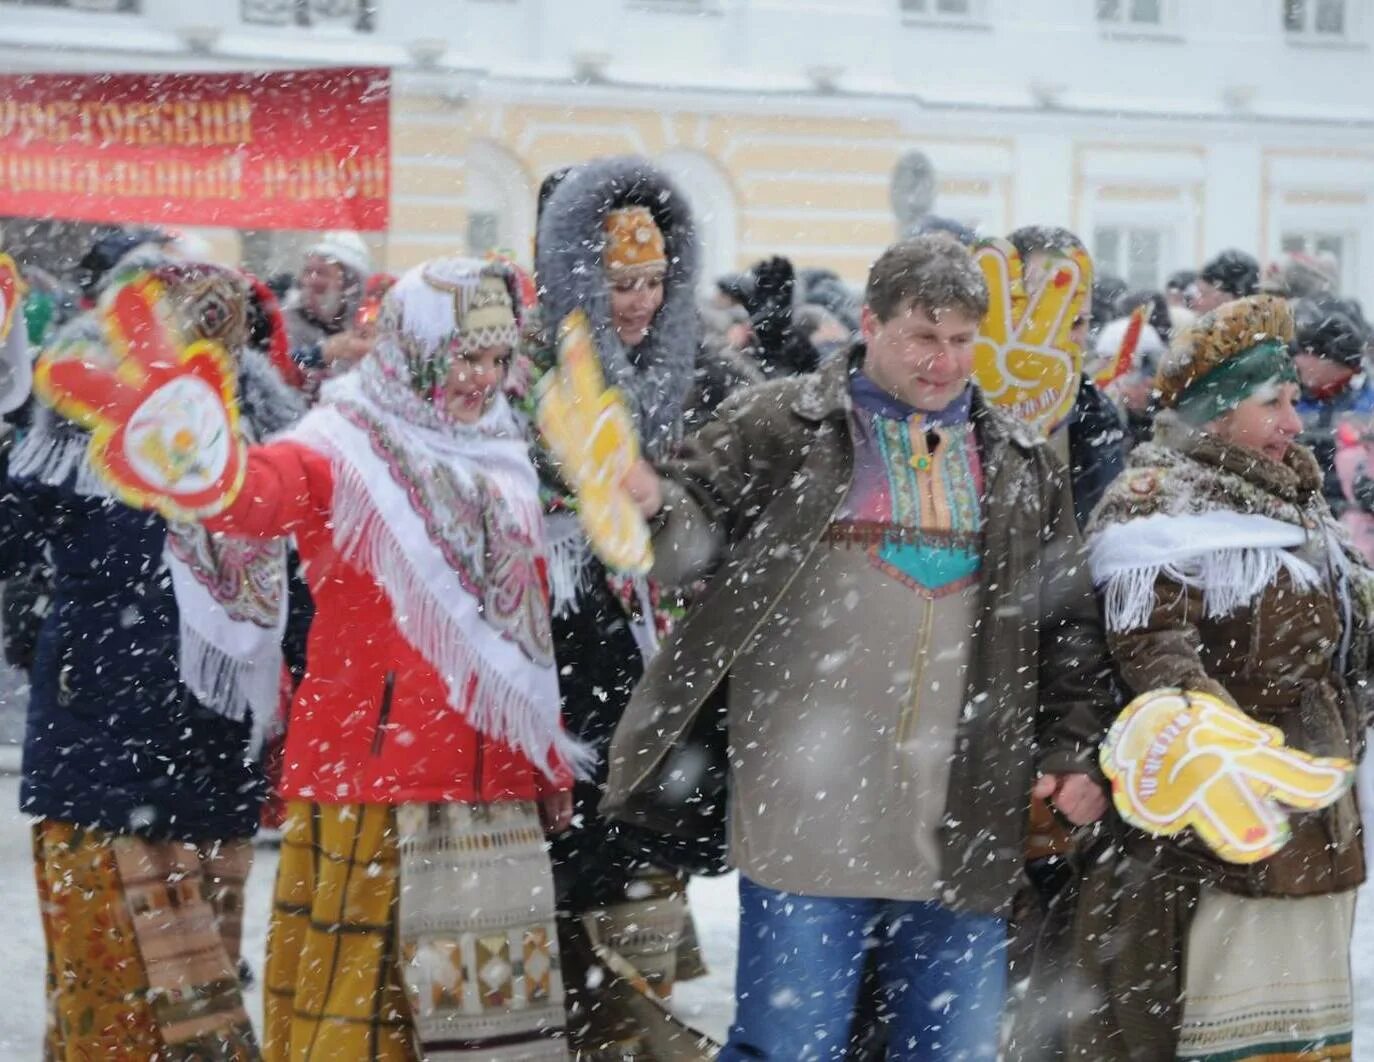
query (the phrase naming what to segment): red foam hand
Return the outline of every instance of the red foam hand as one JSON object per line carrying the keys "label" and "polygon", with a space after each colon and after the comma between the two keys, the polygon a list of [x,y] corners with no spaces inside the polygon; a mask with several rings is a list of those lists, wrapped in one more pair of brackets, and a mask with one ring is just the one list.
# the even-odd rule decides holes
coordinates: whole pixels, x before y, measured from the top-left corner
{"label": "red foam hand", "polygon": [[91,429],[90,458],[93,466],[118,496],[133,506],[158,510],[172,520],[193,521],[219,513],[232,502],[242,484],[245,454],[238,424],[237,392],[231,358],[221,345],[204,339],[185,344],[166,309],[165,291],[156,279],[144,274],[119,289],[101,310],[101,326],[114,361],[98,359],[96,352],[78,345],[46,352],[36,365],[35,390],[61,414]]}

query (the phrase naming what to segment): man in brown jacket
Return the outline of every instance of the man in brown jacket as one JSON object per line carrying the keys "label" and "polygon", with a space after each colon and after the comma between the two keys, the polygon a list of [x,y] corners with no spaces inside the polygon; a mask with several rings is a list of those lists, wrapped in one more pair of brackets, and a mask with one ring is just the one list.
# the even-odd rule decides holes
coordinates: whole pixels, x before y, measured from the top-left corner
{"label": "man in brown jacket", "polygon": [[1022,872],[1027,797],[1034,788],[1076,824],[1091,823],[1106,810],[1094,751],[1113,710],[1102,633],[1060,466],[1041,442],[985,402],[970,381],[974,342],[989,299],[982,277],[963,247],[930,235],[893,246],[872,267],[863,314],[863,345],[811,375],[771,383],[733,400],[660,471],[640,465],[625,482],[655,527],[656,575],[669,584],[709,578],[699,602],[652,663],[616,731],[603,810],[632,822],[681,783],[678,749],[711,696],[728,681],[731,859],[741,872],[741,921],[736,1020],[722,1058],[842,1058],[865,953],[876,948],[893,1051],[905,1059],[994,1059],[1005,980],[1005,914]]}

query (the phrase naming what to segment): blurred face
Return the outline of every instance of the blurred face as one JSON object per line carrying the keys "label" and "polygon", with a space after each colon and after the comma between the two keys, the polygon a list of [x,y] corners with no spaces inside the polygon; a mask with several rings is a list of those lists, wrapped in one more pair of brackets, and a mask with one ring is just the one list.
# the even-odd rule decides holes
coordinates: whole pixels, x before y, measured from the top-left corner
{"label": "blurred face", "polygon": [[1281,462],[1303,426],[1295,407],[1300,395],[1298,384],[1284,383],[1247,399],[1233,410],[1207,426],[1206,430],[1229,443],[1265,457],[1274,462]]}
{"label": "blurred face", "polygon": [[664,271],[656,270],[651,272],[611,278],[610,285],[612,324],[618,338],[628,347],[638,346],[646,337],[664,300]]}
{"label": "blurred face", "polygon": [[1114,393],[1123,408],[1132,413],[1144,413],[1148,407],[1153,393],[1154,383],[1153,378],[1147,375],[1131,373],[1114,383]]}
{"label": "blurred face", "polygon": [[908,303],[887,321],[881,321],[868,305],[863,308],[860,329],[868,347],[863,369],[876,384],[908,404],[927,411],[941,411],[962,394],[970,380],[979,321],[958,309],[931,310]]}
{"label": "blurred face", "polygon": [[455,357],[445,382],[443,398],[446,413],[454,420],[462,424],[475,424],[486,412],[491,402],[503,385],[511,359],[511,348],[506,345],[483,348]]}
{"label": "blurred face", "polygon": [[1326,359],[1310,353],[1300,353],[1294,356],[1294,361],[1304,391],[1317,395],[1334,393],[1347,386],[1355,374],[1354,370],[1340,363]]}
{"label": "blurred face", "polygon": [[1193,286],[1190,301],[1190,308],[1200,314],[1208,312],[1232,300],[1232,295],[1208,281],[1199,278]]}
{"label": "blurred face", "polygon": [[302,300],[309,314],[320,321],[331,321],[339,316],[344,306],[346,276],[343,268],[338,263],[317,255],[308,255],[299,279]]}

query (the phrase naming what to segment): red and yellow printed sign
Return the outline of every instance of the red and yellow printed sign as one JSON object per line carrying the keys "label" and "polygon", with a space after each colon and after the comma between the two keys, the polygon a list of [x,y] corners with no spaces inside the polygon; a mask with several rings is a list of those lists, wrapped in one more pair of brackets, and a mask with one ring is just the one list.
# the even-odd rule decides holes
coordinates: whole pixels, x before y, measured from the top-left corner
{"label": "red and yellow printed sign", "polygon": [[351,68],[260,73],[121,75],[21,75],[0,77],[0,214],[70,220],[292,229],[384,230],[388,223],[390,83],[385,69]]}

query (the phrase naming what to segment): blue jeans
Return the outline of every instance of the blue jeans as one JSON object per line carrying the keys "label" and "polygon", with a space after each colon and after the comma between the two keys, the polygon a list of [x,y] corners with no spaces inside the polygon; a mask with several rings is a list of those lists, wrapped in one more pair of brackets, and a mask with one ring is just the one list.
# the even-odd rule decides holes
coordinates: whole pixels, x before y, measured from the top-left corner
{"label": "blue jeans", "polygon": [[813,897],[775,891],[740,877],[741,910],[735,1021],[718,1062],[766,1059],[781,1062],[816,1062],[843,1059],[867,952],[874,949],[888,1034],[888,1059],[915,1062],[990,1062],[997,1057],[1000,1018],[1006,987],[1006,925],[999,918],[953,913],[935,903]]}

